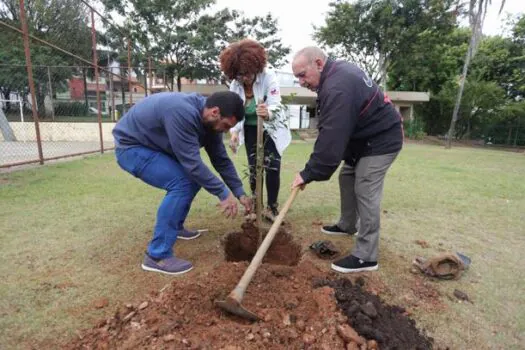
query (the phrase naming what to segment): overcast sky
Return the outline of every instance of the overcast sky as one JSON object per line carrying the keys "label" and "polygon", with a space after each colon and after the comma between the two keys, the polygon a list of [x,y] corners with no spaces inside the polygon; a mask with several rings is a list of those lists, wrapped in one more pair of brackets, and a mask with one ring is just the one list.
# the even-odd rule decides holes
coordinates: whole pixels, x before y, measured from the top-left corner
{"label": "overcast sky", "polygon": [[[313,33],[312,25],[322,25],[331,0],[317,0],[313,2],[309,6],[305,5],[307,1],[301,0],[260,0],[256,1],[240,0],[217,0],[216,9],[227,7],[231,9],[236,9],[248,16],[264,15],[269,12],[277,19],[281,30],[281,36],[285,44],[291,45],[292,53],[308,45],[316,45],[311,37]],[[525,0],[506,0],[505,8],[502,14],[498,17],[498,12],[501,4],[501,0],[493,0],[487,15],[484,26],[484,33],[491,35],[500,34],[507,13],[515,14],[525,12]],[[291,71],[289,63],[283,70]]]}

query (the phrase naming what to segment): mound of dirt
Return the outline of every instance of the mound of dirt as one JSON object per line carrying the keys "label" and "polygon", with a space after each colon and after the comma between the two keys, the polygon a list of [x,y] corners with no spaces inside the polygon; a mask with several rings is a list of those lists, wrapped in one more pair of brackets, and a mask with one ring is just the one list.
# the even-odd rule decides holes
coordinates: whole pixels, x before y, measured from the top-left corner
{"label": "mound of dirt", "polygon": [[431,349],[432,340],[419,333],[413,321],[403,315],[403,309],[384,305],[378,297],[365,291],[369,287],[363,278],[359,284],[354,284],[333,274],[326,275],[305,256],[296,267],[266,264],[260,266],[244,297],[243,306],[261,315],[265,321],[253,323],[225,313],[214,305],[215,300],[223,300],[234,287],[246,269],[247,262],[222,262],[211,272],[183,280],[175,280],[160,292],[151,294],[140,304],[123,306],[110,318],[101,321],[93,328],[79,333],[78,337],[64,348],[69,349],[106,349],[110,348],[127,349],[259,349],[263,348],[280,349]]}
{"label": "mound of dirt", "polygon": [[211,272],[188,280],[175,280],[163,291],[151,295],[139,305],[128,305],[109,319],[100,321],[94,328],[80,333],[79,338],[68,345],[66,349],[104,349],[108,348],[131,349],[143,348],[154,349],[251,349],[270,348],[287,349],[304,348],[304,345],[323,344],[328,349],[344,349],[344,342],[337,334],[335,326],[345,321],[337,310],[331,287],[313,289],[311,283],[312,278],[324,276],[310,261],[304,261],[295,267],[265,264],[261,265],[244,296],[243,305],[263,317],[264,321],[253,323],[225,313],[214,305],[215,300],[223,300],[235,286],[247,267],[247,262],[223,262]]}

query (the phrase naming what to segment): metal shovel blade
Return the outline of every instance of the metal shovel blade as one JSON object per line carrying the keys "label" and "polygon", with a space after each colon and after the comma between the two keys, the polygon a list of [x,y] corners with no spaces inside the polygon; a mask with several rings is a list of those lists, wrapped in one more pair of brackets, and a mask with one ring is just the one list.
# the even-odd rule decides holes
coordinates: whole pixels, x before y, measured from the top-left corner
{"label": "metal shovel blade", "polygon": [[261,317],[254,313],[246,309],[236,300],[228,296],[224,301],[215,301],[216,305],[226,311],[245,319],[252,321],[257,321],[261,320]]}
{"label": "metal shovel blade", "polygon": [[465,267],[465,269],[469,267],[471,263],[471,258],[461,253],[457,252],[456,253],[456,254],[460,259],[463,263]]}

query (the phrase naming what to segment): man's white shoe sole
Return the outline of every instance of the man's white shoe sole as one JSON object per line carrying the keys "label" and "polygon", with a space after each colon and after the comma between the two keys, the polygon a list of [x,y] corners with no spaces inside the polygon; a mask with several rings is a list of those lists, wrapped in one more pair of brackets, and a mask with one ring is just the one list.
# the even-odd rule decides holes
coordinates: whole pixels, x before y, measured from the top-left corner
{"label": "man's white shoe sole", "polygon": [[378,270],[379,265],[377,264],[373,266],[365,267],[354,269],[345,268],[335,265],[336,264],[331,264],[331,268],[336,271],[339,272],[344,273],[361,272],[370,271],[374,271]]}
{"label": "man's white shoe sole", "polygon": [[186,237],[180,236],[176,237],[179,239],[186,240],[192,240],[197,238],[200,237],[201,233],[200,232],[196,235],[191,237]]}
{"label": "man's white shoe sole", "polygon": [[141,264],[142,269],[146,271],[155,272],[161,273],[169,275],[180,275],[188,272],[192,270],[193,268],[193,266],[186,270],[178,272],[170,272],[154,268],[146,266],[147,265]]}
{"label": "man's white shoe sole", "polygon": [[328,235],[338,235],[342,236],[347,235],[351,235],[345,232],[338,232],[328,231],[323,228],[321,228],[321,232]]}

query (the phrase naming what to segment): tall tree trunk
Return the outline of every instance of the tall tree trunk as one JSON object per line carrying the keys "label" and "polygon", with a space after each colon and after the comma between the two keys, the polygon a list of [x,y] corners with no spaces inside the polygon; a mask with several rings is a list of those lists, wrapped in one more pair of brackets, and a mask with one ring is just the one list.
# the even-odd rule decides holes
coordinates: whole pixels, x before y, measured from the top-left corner
{"label": "tall tree trunk", "polygon": [[517,147],[517,141],[520,129],[520,116],[518,116],[518,120],[515,134],[514,141],[513,143],[514,147]]}
{"label": "tall tree trunk", "polygon": [[173,75],[168,75],[169,83],[167,83],[168,87],[169,92],[170,91],[174,91],[175,81],[175,76]]}
{"label": "tall tree trunk", "polygon": [[110,95],[109,98],[110,100],[108,101],[110,113],[110,120],[112,121],[116,121],[116,117],[115,119],[116,114],[114,108],[115,110],[114,97],[113,78],[112,70],[110,68],[108,76],[109,80],[109,91]]}
{"label": "tall tree trunk", "polygon": [[148,95],[148,75],[146,74],[144,74],[144,83],[145,93],[145,97],[149,96]]}
{"label": "tall tree trunk", "polygon": [[125,102],[125,92],[124,83],[124,79],[121,79],[121,95],[122,101],[121,105],[122,107],[121,118],[126,113]]}
{"label": "tall tree trunk", "polygon": [[36,86],[36,91],[37,109],[39,118],[44,119],[48,116],[46,111],[45,104],[45,97],[47,94],[41,83]]}
{"label": "tall tree trunk", "polygon": [[178,92],[181,92],[182,83],[181,82],[181,78],[178,74],[177,76],[177,86]]}
{"label": "tall tree trunk", "polygon": [[13,130],[10,125],[6,116],[1,108],[0,109],[0,131],[3,136],[4,140],[8,142],[13,142],[17,141],[16,137]]}
{"label": "tall tree trunk", "polygon": [[85,110],[85,113],[88,114],[89,112],[89,107],[88,92],[87,77],[86,68],[82,68],[83,81],[84,89]]}
{"label": "tall tree trunk", "polygon": [[2,89],[2,93],[4,101],[5,109],[5,111],[6,113],[10,111],[11,107],[10,97],[11,93],[11,89],[7,88],[6,89]]}
{"label": "tall tree trunk", "polygon": [[464,135],[467,140],[470,140],[471,126],[471,117],[470,114],[467,120],[467,129],[465,135]]}
{"label": "tall tree trunk", "polygon": [[48,93],[50,100],[50,111],[52,119],[52,121],[55,121],[55,114],[53,102],[53,98],[54,98],[53,94],[53,90],[52,86],[51,77],[50,67],[48,65],[47,69],[48,85]]}
{"label": "tall tree trunk", "polygon": [[381,52],[379,55],[379,65],[381,74],[380,85],[382,89],[386,92],[386,88],[387,88],[386,84],[387,80],[387,63],[385,55]]}
{"label": "tall tree trunk", "polygon": [[483,5],[483,0],[478,0],[479,2],[478,11],[476,15],[469,45],[466,55],[461,78],[459,90],[457,96],[450,127],[448,132],[448,136],[446,146],[447,150],[451,148],[452,139],[454,136],[455,131],[455,127],[457,122],[459,111],[466,80],[471,59],[477,43],[478,26],[481,26],[481,20]]}

